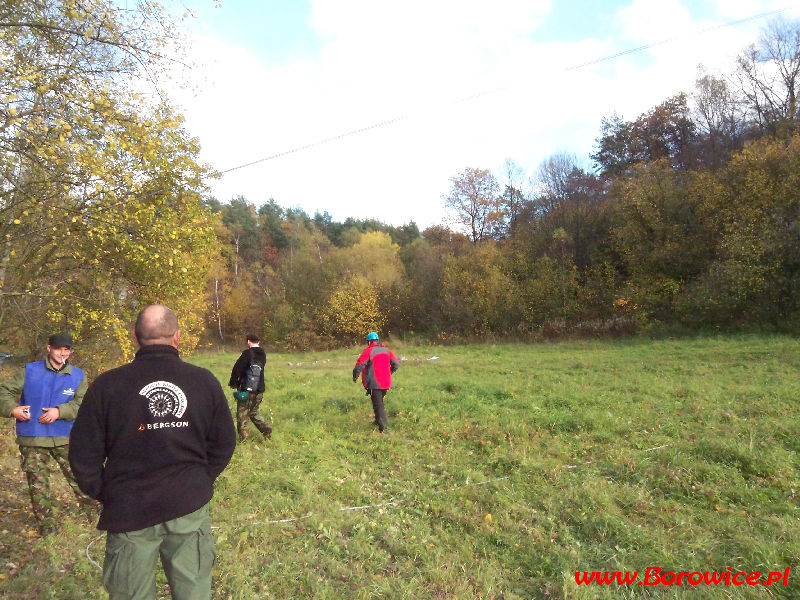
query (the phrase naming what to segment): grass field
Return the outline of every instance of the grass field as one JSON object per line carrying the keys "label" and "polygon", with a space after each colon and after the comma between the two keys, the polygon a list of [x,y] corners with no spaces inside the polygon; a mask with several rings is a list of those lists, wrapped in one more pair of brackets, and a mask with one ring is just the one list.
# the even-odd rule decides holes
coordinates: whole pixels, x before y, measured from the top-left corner
{"label": "grass field", "polygon": [[[386,399],[390,432],[381,436],[371,425],[371,404],[350,374],[359,349],[298,355],[269,354],[263,415],[273,424],[272,441],[262,441],[254,429],[219,480],[212,509],[218,553],[213,597],[231,600],[259,598],[555,599],[626,598],[800,598],[800,340],[786,337],[747,336],[657,341],[573,342],[541,345],[391,346],[404,362]],[[0,498],[0,546],[5,564],[0,579],[0,597],[19,599],[104,598],[97,568],[83,555],[102,563],[103,541],[89,523],[67,516],[61,533],[41,541],[28,533],[33,526],[10,427],[4,427],[0,448],[4,484]],[[575,583],[575,571],[638,571],[640,582],[649,566],[671,571],[789,572],[789,585],[581,585]],[[237,354],[204,354],[190,359],[212,370],[225,383]]]}

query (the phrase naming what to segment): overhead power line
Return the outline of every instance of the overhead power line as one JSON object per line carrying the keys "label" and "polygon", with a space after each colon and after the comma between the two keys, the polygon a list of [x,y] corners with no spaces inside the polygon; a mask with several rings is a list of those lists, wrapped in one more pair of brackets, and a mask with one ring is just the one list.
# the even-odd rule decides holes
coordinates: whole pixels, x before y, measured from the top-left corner
{"label": "overhead power line", "polygon": [[371,125],[347,132],[322,139],[318,141],[301,146],[275,154],[224,170],[219,172],[223,174],[230,172],[280,157],[305,150],[334,141],[369,131],[370,130],[386,126],[410,118],[406,115],[404,115],[376,123]]}
{"label": "overhead power line", "polygon": [[[791,5],[785,7],[693,31],[689,33],[676,35],[665,39],[632,48],[612,54],[593,59],[564,68],[562,72],[568,72],[609,61],[683,39],[717,31],[744,23],[780,14],[796,5]],[[254,160],[232,167],[217,172],[222,175],[251,166],[309,149],[390,125],[409,119],[409,115],[402,115],[363,127],[345,132]],[[508,86],[483,91],[455,100],[451,104],[457,104],[510,90],[513,86]]]}
{"label": "overhead power line", "polygon": [[568,67],[563,70],[566,72],[577,70],[589,66],[612,60],[617,58],[671,43],[681,39],[699,36],[706,33],[710,33],[751,21],[773,16],[788,10],[791,6],[761,13],[740,19],[712,26],[687,33],[676,35],[665,39],[622,51],[606,56],[591,60]]}

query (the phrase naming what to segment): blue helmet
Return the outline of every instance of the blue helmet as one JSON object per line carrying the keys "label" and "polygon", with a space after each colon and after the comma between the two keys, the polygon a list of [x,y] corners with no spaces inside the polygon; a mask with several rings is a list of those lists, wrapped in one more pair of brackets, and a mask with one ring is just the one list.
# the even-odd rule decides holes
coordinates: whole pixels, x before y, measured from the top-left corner
{"label": "blue helmet", "polygon": [[379,335],[375,332],[371,332],[367,334],[366,339],[368,341],[372,341],[379,340]]}

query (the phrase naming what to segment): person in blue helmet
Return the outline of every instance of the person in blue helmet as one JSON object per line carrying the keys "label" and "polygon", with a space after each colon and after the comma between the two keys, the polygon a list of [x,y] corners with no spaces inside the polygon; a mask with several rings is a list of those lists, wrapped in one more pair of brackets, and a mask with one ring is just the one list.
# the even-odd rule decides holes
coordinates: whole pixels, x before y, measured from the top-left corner
{"label": "person in blue helmet", "polygon": [[374,332],[369,332],[366,337],[368,345],[358,357],[352,375],[354,383],[360,374],[363,385],[371,399],[374,413],[374,422],[378,428],[379,432],[383,433],[387,427],[388,423],[383,400],[392,384],[392,375],[399,367],[399,361],[392,351],[380,342],[378,334]]}

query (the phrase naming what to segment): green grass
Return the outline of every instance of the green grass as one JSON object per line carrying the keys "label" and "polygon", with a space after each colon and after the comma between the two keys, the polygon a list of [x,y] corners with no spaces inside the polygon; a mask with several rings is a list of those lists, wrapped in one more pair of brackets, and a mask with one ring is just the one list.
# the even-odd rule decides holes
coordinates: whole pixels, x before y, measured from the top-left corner
{"label": "green grass", "polygon": [[[274,428],[272,441],[262,442],[254,428],[219,480],[212,508],[218,554],[213,597],[232,600],[259,598],[453,598],[474,599],[569,598],[800,598],[800,467],[799,458],[800,340],[784,337],[746,336],[687,340],[588,342],[531,345],[391,346],[404,361],[386,401],[389,418],[388,436],[373,430],[370,401],[350,376],[359,349],[302,354],[271,354],[265,373],[267,387],[262,412]],[[0,595],[10,598],[103,598],[97,569],[83,557],[86,545],[98,536],[88,524],[68,518],[60,535],[29,543],[31,560],[0,580]],[[643,572],[648,566],[674,571],[781,571],[791,566],[790,586],[608,586],[576,586],[574,571],[615,570]],[[237,353],[197,355],[191,361],[209,368],[225,383]],[[3,464],[14,465],[16,449],[9,442],[3,448]],[[102,562],[102,539],[89,549],[94,561]],[[20,478],[18,506],[23,510],[26,500]],[[0,533],[0,549],[15,545]],[[35,587],[34,579],[49,581],[49,587]]]}

